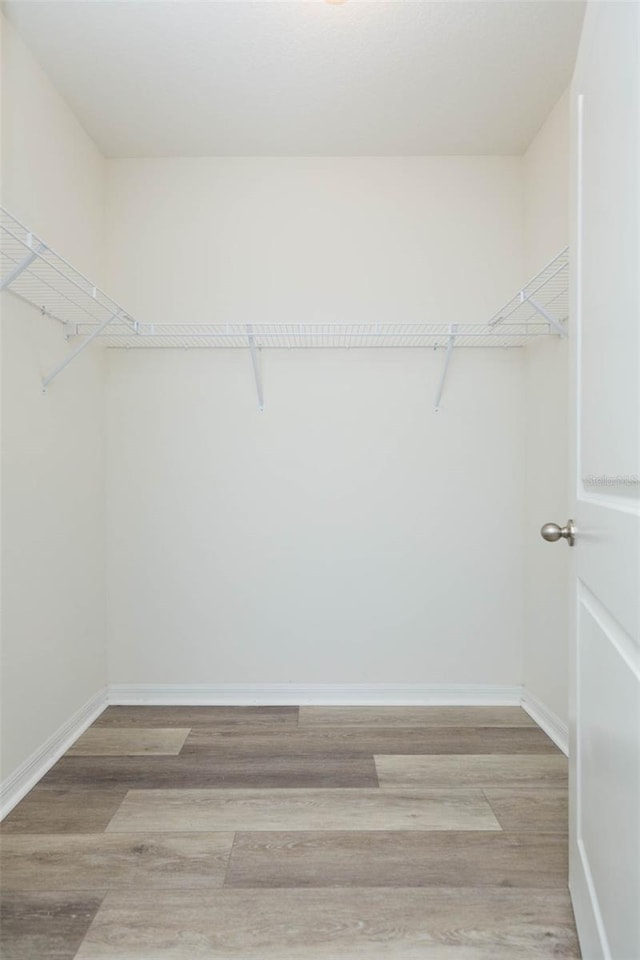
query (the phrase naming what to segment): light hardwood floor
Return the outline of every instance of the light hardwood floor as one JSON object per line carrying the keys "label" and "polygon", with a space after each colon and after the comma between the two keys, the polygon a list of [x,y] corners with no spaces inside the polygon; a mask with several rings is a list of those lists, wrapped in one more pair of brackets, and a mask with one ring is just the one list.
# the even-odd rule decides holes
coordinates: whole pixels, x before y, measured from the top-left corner
{"label": "light hardwood floor", "polygon": [[435,960],[556,960],[580,957],[567,887],[567,761],[520,708],[110,707],[1,824],[2,937],[0,955],[4,960]]}

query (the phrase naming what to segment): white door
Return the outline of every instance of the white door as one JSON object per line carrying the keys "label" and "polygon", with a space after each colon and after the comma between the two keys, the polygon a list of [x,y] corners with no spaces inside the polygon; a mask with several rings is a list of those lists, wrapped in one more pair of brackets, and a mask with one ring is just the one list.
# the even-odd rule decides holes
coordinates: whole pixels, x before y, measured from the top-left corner
{"label": "white door", "polygon": [[612,1],[589,4],[573,86],[572,220],[575,452],[572,502],[577,532],[572,554],[575,589],[571,665],[571,795],[570,886],[584,959],[640,960],[640,492],[640,325],[638,220],[640,199],[639,104],[640,78],[640,3]]}

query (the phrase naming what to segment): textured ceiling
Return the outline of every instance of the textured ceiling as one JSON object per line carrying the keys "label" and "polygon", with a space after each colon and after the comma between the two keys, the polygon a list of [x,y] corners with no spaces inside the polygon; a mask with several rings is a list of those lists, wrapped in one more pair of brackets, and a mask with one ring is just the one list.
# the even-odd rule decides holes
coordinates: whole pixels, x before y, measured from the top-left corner
{"label": "textured ceiling", "polygon": [[87,0],[32,2],[5,2],[4,11],[106,156],[511,154],[523,152],[571,77],[584,7],[578,0],[443,0],[397,0],[393,2],[354,0],[335,5],[318,0],[203,0],[130,0],[94,2]]}

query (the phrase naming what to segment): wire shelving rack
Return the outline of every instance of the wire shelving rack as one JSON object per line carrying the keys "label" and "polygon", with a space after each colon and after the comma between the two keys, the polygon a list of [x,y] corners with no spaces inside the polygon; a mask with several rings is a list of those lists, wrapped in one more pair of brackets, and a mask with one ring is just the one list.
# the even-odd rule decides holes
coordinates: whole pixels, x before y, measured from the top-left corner
{"label": "wire shelving rack", "polygon": [[95,339],[112,348],[179,348],[248,349],[253,364],[260,409],[264,406],[258,353],[263,349],[441,348],[445,351],[444,367],[436,399],[436,410],[440,403],[448,368],[454,348],[522,347],[534,339],[551,335],[565,336],[569,310],[568,295],[569,250],[565,248],[491,318],[482,323],[253,323],[241,324],[207,323],[157,324],[138,322],[117,302],[89,280],[9,212],[0,207],[0,286],[62,324],[65,337],[75,345],[62,362],[43,379],[44,388]]}

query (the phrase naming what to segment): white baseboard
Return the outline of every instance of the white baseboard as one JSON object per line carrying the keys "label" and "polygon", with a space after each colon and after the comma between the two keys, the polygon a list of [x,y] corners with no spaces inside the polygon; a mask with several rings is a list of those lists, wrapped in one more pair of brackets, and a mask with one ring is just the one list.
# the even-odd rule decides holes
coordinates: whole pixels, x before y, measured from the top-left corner
{"label": "white baseboard", "polygon": [[569,756],[569,733],[567,725],[537,697],[525,688],[523,688],[521,703],[523,708],[551,739],[565,755]]}
{"label": "white baseboard", "polygon": [[168,684],[115,684],[109,686],[108,697],[110,704],[129,705],[326,705],[519,705],[522,697],[521,686],[449,684],[320,684],[302,683],[280,684],[249,684],[184,685]]}
{"label": "white baseboard", "polygon": [[10,811],[35,785],[70,747],[75,741],[97,718],[107,706],[107,692],[104,688],[96,694],[77,711],[29,757],[0,785],[0,820],[6,816]]}

